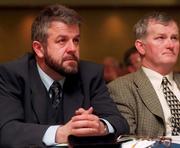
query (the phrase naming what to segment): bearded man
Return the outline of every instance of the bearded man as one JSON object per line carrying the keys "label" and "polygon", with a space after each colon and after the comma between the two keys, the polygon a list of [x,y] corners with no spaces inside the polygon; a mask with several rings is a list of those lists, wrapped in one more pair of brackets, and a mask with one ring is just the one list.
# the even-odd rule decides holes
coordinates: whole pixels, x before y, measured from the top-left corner
{"label": "bearded man", "polygon": [[44,9],[35,19],[32,25],[32,43],[33,53],[30,53],[15,61],[0,65],[0,106],[1,110],[0,115],[0,147],[13,148],[28,147],[34,145],[38,147],[45,147],[68,142],[68,135],[83,136],[101,136],[109,133],[113,133],[116,135],[128,133],[128,125],[125,119],[120,114],[114,103],[110,97],[103,79],[103,70],[102,66],[89,62],[79,60],[80,27],[81,21],[81,17],[73,10],[61,5],[53,5]]}

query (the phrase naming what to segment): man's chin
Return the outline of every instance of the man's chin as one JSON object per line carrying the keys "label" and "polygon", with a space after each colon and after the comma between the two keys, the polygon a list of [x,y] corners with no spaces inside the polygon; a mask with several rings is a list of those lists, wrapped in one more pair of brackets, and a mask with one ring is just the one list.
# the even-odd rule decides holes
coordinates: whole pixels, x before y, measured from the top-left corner
{"label": "man's chin", "polygon": [[57,71],[60,75],[64,76],[64,77],[73,75],[77,73],[78,72],[78,68],[74,67],[67,67],[63,69],[58,69]]}
{"label": "man's chin", "polygon": [[76,63],[69,63],[71,64],[66,65],[64,69],[65,74],[68,75],[76,74],[78,71],[78,64]]}

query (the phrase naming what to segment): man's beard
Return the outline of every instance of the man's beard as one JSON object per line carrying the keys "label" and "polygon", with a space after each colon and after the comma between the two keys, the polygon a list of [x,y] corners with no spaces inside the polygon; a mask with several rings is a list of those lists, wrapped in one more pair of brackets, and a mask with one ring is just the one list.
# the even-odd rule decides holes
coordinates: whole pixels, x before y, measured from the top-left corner
{"label": "man's beard", "polygon": [[45,61],[46,65],[50,67],[52,69],[58,73],[63,76],[67,76],[75,74],[78,72],[78,68],[79,60],[75,55],[71,55],[71,58],[69,59],[76,61],[76,64],[73,64],[72,66],[72,64],[67,67],[64,66],[63,68],[63,62],[67,60],[68,60],[68,58],[62,59],[61,63],[59,65],[58,61],[55,60],[50,56],[46,53],[45,54]]}

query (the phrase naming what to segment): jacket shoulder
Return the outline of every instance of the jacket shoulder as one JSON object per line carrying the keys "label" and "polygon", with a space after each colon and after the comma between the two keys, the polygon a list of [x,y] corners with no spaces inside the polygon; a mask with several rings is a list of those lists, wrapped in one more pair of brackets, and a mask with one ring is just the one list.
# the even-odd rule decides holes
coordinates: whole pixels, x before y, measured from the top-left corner
{"label": "jacket shoulder", "polygon": [[97,75],[99,73],[103,73],[103,65],[88,61],[80,61],[79,65],[79,69],[80,75],[90,75],[88,76],[93,75]]}
{"label": "jacket shoulder", "polygon": [[0,64],[0,72],[3,76],[3,74],[6,75],[6,74],[9,75],[21,75],[28,74],[30,61],[35,61],[35,59],[33,55],[34,54],[27,53],[29,54],[25,54],[24,56],[17,59],[13,61],[11,61],[4,63]]}
{"label": "jacket shoulder", "polygon": [[98,80],[103,79],[103,65],[94,63],[95,62],[85,61],[80,61],[79,66],[79,73],[80,79],[83,81],[87,81],[85,82],[89,83],[93,80],[99,81],[97,80],[100,79]]}
{"label": "jacket shoulder", "polygon": [[17,60],[10,61],[3,63],[0,64],[0,67],[3,67],[12,68],[12,69],[16,67],[17,64],[17,68],[18,66],[21,70],[22,68],[19,66],[21,65],[22,66],[26,64],[27,62],[28,64],[28,61],[32,60],[30,59],[35,59],[33,54],[29,53],[25,54],[25,55],[21,57],[16,59]]}
{"label": "jacket shoulder", "polygon": [[94,62],[93,62],[82,60],[80,62],[80,70],[85,70],[83,71],[88,70],[96,70],[101,69],[102,70],[103,69],[103,65],[102,64],[98,64]]}
{"label": "jacket shoulder", "polygon": [[118,85],[123,84],[121,85],[133,83],[136,78],[136,74],[134,73],[129,73],[131,74],[127,74],[123,76],[121,76],[114,80],[108,84],[109,86]]}

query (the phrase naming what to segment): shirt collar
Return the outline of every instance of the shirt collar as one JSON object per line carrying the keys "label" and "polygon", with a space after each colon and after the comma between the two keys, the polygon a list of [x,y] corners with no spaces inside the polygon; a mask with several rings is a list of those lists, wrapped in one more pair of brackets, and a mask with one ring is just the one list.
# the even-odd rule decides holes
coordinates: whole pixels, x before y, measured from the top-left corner
{"label": "shirt collar", "polygon": [[[159,73],[155,71],[145,67],[142,67],[143,70],[147,76],[150,80],[152,82],[156,84],[160,87],[161,87],[162,78],[165,77]],[[166,77],[167,77],[168,80],[172,85],[173,81],[173,72],[170,73],[164,76]]]}
{"label": "shirt collar", "polygon": [[[50,87],[54,81],[54,80],[43,71],[37,63],[37,68],[41,79],[47,90],[49,90]],[[59,83],[61,84],[62,88],[65,80],[65,78],[61,80],[59,80]]]}

